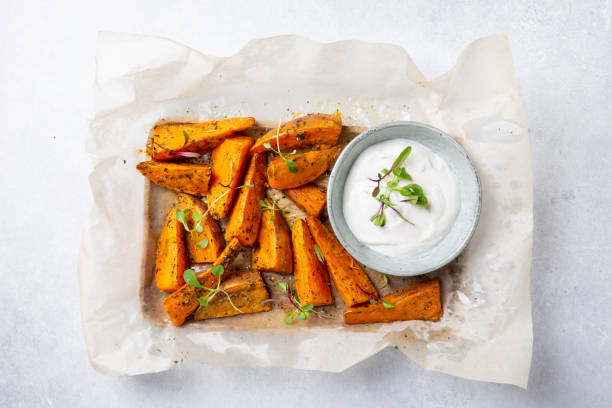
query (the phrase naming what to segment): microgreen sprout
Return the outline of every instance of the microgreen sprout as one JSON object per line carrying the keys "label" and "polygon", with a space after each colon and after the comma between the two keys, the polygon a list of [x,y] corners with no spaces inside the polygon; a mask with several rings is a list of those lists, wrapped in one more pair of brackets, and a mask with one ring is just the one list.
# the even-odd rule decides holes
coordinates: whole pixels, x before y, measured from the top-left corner
{"label": "microgreen sprout", "polygon": [[320,247],[316,244],[314,244],[314,250],[317,257],[320,262],[323,263],[324,261],[324,256],[322,251]]}
{"label": "microgreen sprout", "polygon": [[387,287],[389,282],[389,279],[387,275],[381,273],[380,276],[380,277],[383,281],[385,284],[385,285],[381,287],[381,289]]}
{"label": "microgreen sprout", "polygon": [[279,199],[276,199],[272,201],[272,205],[271,206],[267,204],[267,202],[263,200],[259,200],[260,210],[260,211],[264,212],[263,211],[267,210],[272,212],[270,219],[272,221],[274,221],[274,218],[276,210],[281,208],[276,204],[279,202]]}
{"label": "microgreen sprout", "polygon": [[193,287],[203,289],[209,292],[204,295],[199,297],[198,301],[201,307],[207,307],[217,294],[220,293],[225,294],[231,306],[240,313],[244,313],[239,308],[235,306],[229,294],[225,290],[221,288],[221,277],[224,272],[224,268],[222,265],[219,265],[211,267],[211,274],[219,279],[215,288],[209,288],[202,285],[193,269],[184,270],[183,277],[186,283]]}
{"label": "microgreen sprout", "polygon": [[288,284],[284,282],[277,282],[277,286],[286,297],[286,299],[281,300],[269,299],[261,303],[277,301],[288,304],[294,308],[284,316],[284,324],[291,325],[295,317],[300,320],[307,320],[311,312],[322,318],[330,318],[331,316],[323,313],[314,309],[314,305],[311,303],[304,305],[301,304],[296,294]]}
{"label": "microgreen sprout", "polygon": [[[376,200],[380,202],[380,206],[376,213],[370,219],[374,225],[382,227],[386,226],[386,220],[385,209],[389,208],[397,213],[400,218],[409,224],[414,225],[412,222],[405,218],[397,208],[395,208],[397,204],[392,202],[390,197],[392,192],[397,192],[408,199],[399,201],[419,205],[426,206],[428,202],[421,186],[413,183],[401,187],[397,187],[402,180],[413,181],[412,177],[402,165],[407,159],[411,152],[412,147],[408,146],[401,152],[392,165],[391,169],[383,169],[377,175],[377,179],[367,178],[371,181],[377,183],[371,194]],[[385,185],[381,188],[381,182],[386,179],[388,180]],[[390,175],[391,179],[387,179]],[[384,190],[381,194],[381,189]]]}
{"label": "microgreen sprout", "polygon": [[[276,133],[276,146],[277,147],[273,148],[270,142],[265,142],[263,145],[265,148],[273,151],[278,154],[281,159],[285,162],[290,173],[298,173],[298,168],[296,162],[286,157],[280,150],[279,135],[281,124],[280,118],[279,121]],[[296,149],[291,152],[287,155],[292,155],[296,153]]]}
{"label": "microgreen sprout", "polygon": [[[194,232],[200,233],[204,230],[201,223],[207,213],[203,214],[198,212],[193,212],[191,215],[194,225],[192,228],[190,228],[187,219],[187,214],[192,211],[189,209],[177,209],[175,213],[176,218],[184,227],[187,232],[189,232],[192,239],[195,239]],[[206,248],[208,245],[208,238],[204,238],[195,244],[201,248]]]}
{"label": "microgreen sprout", "polygon": [[372,304],[378,304],[380,301],[385,309],[390,309],[395,307],[395,306],[386,300],[381,299],[376,293],[371,293],[366,291],[358,285],[357,286],[359,289],[370,297],[370,299],[369,303]]}

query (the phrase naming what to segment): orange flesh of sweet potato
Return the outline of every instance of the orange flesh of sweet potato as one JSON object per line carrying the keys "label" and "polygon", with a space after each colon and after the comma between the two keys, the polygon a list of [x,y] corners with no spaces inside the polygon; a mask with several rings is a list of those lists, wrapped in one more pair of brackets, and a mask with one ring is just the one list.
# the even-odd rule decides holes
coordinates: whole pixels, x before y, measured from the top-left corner
{"label": "orange flesh of sweet potato", "polygon": [[[208,214],[199,222],[203,229],[202,232],[193,231],[192,233],[185,232],[190,263],[207,263],[214,262],[221,253],[226,244],[218,222]],[[202,214],[206,213],[206,208],[203,202],[199,199],[193,196],[179,192],[178,197],[179,202],[178,207],[183,210],[188,209],[191,211],[186,214],[187,221],[189,228],[194,229],[194,223],[192,216],[196,212]],[[207,247],[201,248],[196,244],[207,238],[208,242]]]}
{"label": "orange flesh of sweet potato", "polygon": [[[292,274],[291,232],[279,208],[274,212],[267,210],[263,211],[257,243],[253,250],[252,259],[252,268],[268,272],[272,272]],[[271,208],[272,204],[266,200],[267,203]]]}
{"label": "orange flesh of sweet potato", "polygon": [[225,140],[213,150],[211,157],[212,167],[212,175],[210,184],[210,188],[206,197],[209,208],[209,213],[214,217],[218,219],[224,218],[230,211],[244,172],[248,160],[249,150],[253,143],[253,139],[249,137],[233,137]]}
{"label": "orange flesh of sweet potato", "polygon": [[[162,302],[165,309],[172,322],[176,326],[181,326],[187,318],[196,310],[199,305],[198,298],[209,292],[201,288],[196,288],[185,284],[177,290],[162,300]],[[227,245],[221,254],[213,264],[215,266],[222,265],[227,269],[241,248],[239,241],[233,238]],[[218,278],[211,273],[211,269],[209,269],[197,275],[198,279],[203,286],[210,287],[216,286]],[[222,277],[226,276],[225,272]]]}
{"label": "orange flesh of sweet potato", "polygon": [[165,223],[160,236],[157,250],[155,272],[155,280],[160,291],[164,291],[171,292],[176,290],[184,284],[183,275],[183,271],[188,268],[188,261],[184,229],[181,223],[175,217],[176,209],[172,208],[169,212],[166,218]]}
{"label": "orange flesh of sweet potato", "polygon": [[307,224],[315,242],[320,248],[322,252],[330,275],[336,288],[347,307],[351,307],[362,303],[369,302],[369,300],[378,296],[375,288],[366,275],[355,261],[342,246],[337,240],[335,236],[315,217],[310,216],[306,220]]}
{"label": "orange flesh of sweet potato", "polygon": [[319,217],[326,204],[326,193],[316,186],[312,184],[307,184],[296,188],[284,190],[283,193],[309,215]]}
{"label": "orange flesh of sweet potato", "polygon": [[147,178],[159,186],[185,193],[197,195],[202,195],[207,193],[209,189],[209,183],[211,176],[211,168],[207,165],[203,164],[159,162],[151,161],[146,161],[138,164],[136,168],[140,172]]}
{"label": "orange flesh of sweet potato", "polygon": [[267,179],[271,187],[280,190],[289,189],[301,186],[314,180],[326,171],[330,164],[338,155],[341,149],[340,145],[332,148],[323,150],[309,152],[287,157],[296,163],[298,169],[297,173],[291,173],[283,159],[279,157],[272,160],[267,169]]}
{"label": "orange flesh of sweet potato", "polygon": [[233,238],[237,238],[243,246],[252,247],[256,241],[259,230],[261,219],[261,212],[259,202],[264,198],[265,186],[265,154],[255,154],[251,159],[242,185],[254,185],[254,188],[241,188],[235,203],[231,211],[225,233],[225,236],[228,241]]}
{"label": "orange flesh of sweet potato", "polygon": [[222,142],[227,137],[235,132],[244,130],[250,127],[255,123],[255,119],[251,117],[237,117],[210,121],[199,123],[173,123],[161,124],[154,127],[151,142],[147,149],[147,153],[149,153],[154,160],[167,160],[179,157],[175,152],[194,152],[201,153],[214,148]]}
{"label": "orange flesh of sweet potato", "polygon": [[281,150],[289,148],[321,146],[319,147],[330,147],[336,144],[342,129],[342,121],[339,115],[332,115],[317,113],[303,116],[290,121],[282,125],[280,129],[274,128],[258,139],[251,149],[251,154],[260,153],[267,150],[263,143],[270,143],[271,147],[277,149],[277,129],[278,131],[278,139]]}
{"label": "orange flesh of sweet potato", "polygon": [[195,311],[194,320],[200,320],[232,316],[242,314],[254,313],[271,310],[271,303],[260,304],[269,298],[269,293],[259,271],[251,269],[245,270],[237,271],[220,285],[229,295],[233,303],[242,313],[233,308],[225,294],[219,292],[210,302],[206,308],[201,306]]}
{"label": "orange flesh of sweet potato", "polygon": [[317,257],[314,247],[314,242],[305,221],[300,219],[295,221],[292,227],[292,236],[294,267],[294,273],[296,289],[299,301],[304,305],[311,303],[315,306],[329,305],[333,303],[326,267]]}
{"label": "orange flesh of sweet potato", "polygon": [[[345,324],[377,323],[382,322],[388,322],[400,320],[426,320],[435,321],[439,320],[443,313],[440,297],[440,285],[438,279],[407,286],[399,291],[384,297],[380,301],[375,304],[369,304],[348,308],[343,315]],[[383,306],[382,301],[386,301],[395,307],[387,309]]]}

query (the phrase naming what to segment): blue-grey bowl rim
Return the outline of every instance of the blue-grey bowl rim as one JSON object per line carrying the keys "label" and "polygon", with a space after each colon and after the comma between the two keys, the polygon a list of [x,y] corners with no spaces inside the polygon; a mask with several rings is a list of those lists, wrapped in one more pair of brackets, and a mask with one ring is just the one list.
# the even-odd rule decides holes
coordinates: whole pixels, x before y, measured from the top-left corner
{"label": "blue-grey bowl rim", "polygon": [[[379,272],[396,276],[416,276],[428,273],[444,267],[461,254],[470,241],[475,231],[479,221],[482,203],[482,195],[480,179],[472,161],[461,144],[440,129],[434,127],[421,122],[411,121],[395,121],[378,125],[368,129],[355,137],[343,148],[333,167],[328,181],[327,198],[327,207],[329,220],[335,235],[344,248],[359,262]],[[338,165],[346,158],[351,146],[379,131],[391,127],[402,127],[404,126],[425,128],[443,138],[453,145],[460,151],[471,169],[475,177],[478,193],[474,221],[463,242],[459,245],[441,261],[436,264],[414,273],[404,274],[398,274],[397,271],[392,271],[385,267],[380,265],[372,265],[365,263],[359,254],[352,253],[349,249],[345,239],[340,232],[335,218],[335,214],[332,208],[332,192],[339,167]],[[353,234],[350,230],[347,225],[347,233]],[[353,236],[356,241],[358,241],[356,237]]]}

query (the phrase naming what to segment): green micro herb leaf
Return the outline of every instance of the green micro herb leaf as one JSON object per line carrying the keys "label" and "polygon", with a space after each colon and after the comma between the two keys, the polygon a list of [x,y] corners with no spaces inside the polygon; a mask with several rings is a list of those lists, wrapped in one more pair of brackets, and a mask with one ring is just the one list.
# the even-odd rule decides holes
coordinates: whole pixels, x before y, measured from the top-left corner
{"label": "green micro herb leaf", "polygon": [[382,279],[385,284],[385,285],[381,287],[384,288],[388,286],[389,279],[387,275],[383,274],[380,274],[380,278]]}
{"label": "green micro herb leaf", "polygon": [[382,302],[385,309],[390,309],[396,307],[393,305],[389,302],[385,300],[382,301],[384,302]]}
{"label": "green micro herb leaf", "polygon": [[272,201],[272,205],[271,206],[267,204],[265,200],[259,200],[260,210],[260,211],[264,212],[263,211],[267,210],[272,212],[271,217],[270,216],[271,221],[275,221],[274,220],[275,213],[277,209],[281,209],[276,205],[279,201],[279,199],[276,199]]}
{"label": "green micro herb leaf", "polygon": [[[280,118],[279,121],[276,133],[276,148],[273,148],[269,142],[265,142],[263,145],[266,149],[271,150],[278,154],[284,161],[284,162],[288,168],[289,172],[294,174],[298,172],[298,167],[296,163],[292,160],[286,157],[287,156],[280,151],[279,135],[281,124]],[[288,154],[292,155],[296,153],[296,150]]]}
{"label": "green micro herb leaf", "polygon": [[396,159],[392,165],[392,169],[394,169],[402,165],[406,160],[410,154],[412,148],[413,147],[409,146],[404,149]]}
{"label": "green micro herb leaf", "polygon": [[198,247],[203,249],[207,247],[209,243],[209,240],[206,238],[204,238],[196,244]]}
{"label": "green micro herb leaf", "polygon": [[318,311],[314,310],[314,306],[311,302],[305,305],[301,304],[297,296],[288,284],[283,282],[277,282],[276,285],[287,298],[281,302],[289,304],[294,309],[285,315],[284,320],[285,324],[291,324],[294,316],[299,320],[307,320],[311,313],[314,313],[320,317],[330,317]]}
{"label": "green micro herb leaf", "polygon": [[377,300],[373,299],[371,299],[370,302],[370,304],[377,304]]}
{"label": "green micro herb leaf", "polygon": [[221,276],[224,272],[224,267],[221,265],[211,267],[211,274],[218,277],[216,288],[211,288],[201,285],[193,269],[189,269],[185,270],[183,276],[186,283],[193,287],[200,288],[209,292],[206,295],[198,297],[198,301],[201,307],[207,307],[217,294],[220,293],[224,294],[227,298],[231,306],[240,313],[244,313],[239,308],[235,306],[229,294],[225,290],[221,288]]}
{"label": "green micro herb leaf", "polygon": [[310,303],[302,307],[302,309],[305,313],[306,312],[313,310],[314,307],[313,304]]}
{"label": "green micro herb leaf", "polygon": [[189,231],[190,230],[187,224],[186,216],[186,212],[190,210],[187,210],[177,209],[175,213],[176,218],[185,228],[185,229]]}
{"label": "green micro herb leaf", "polygon": [[324,261],[324,256],[322,251],[320,247],[316,244],[314,246],[314,250],[317,257],[320,262],[323,263]]}
{"label": "green micro herb leaf", "polygon": [[294,173],[292,174],[298,173],[298,169],[297,165],[294,161],[289,159],[284,159],[285,163],[287,166],[290,173]]}
{"label": "green micro herb leaf", "polygon": [[219,277],[224,273],[224,267],[221,265],[218,265],[211,267],[211,271],[212,275]]}
{"label": "green micro herb leaf", "polygon": [[294,311],[291,311],[285,316],[284,321],[285,324],[290,325],[292,322],[293,317],[294,313]]}
{"label": "green micro herb leaf", "polygon": [[[398,192],[407,199],[400,201],[416,205],[426,206],[428,201],[424,194],[421,186],[413,183],[405,186],[399,187],[399,183],[404,180],[413,181],[412,177],[402,165],[407,159],[411,153],[412,147],[408,145],[399,155],[393,163],[391,170],[383,169],[377,174],[379,179],[373,179],[369,178],[370,181],[377,183],[371,194],[376,200],[380,202],[380,206],[377,212],[371,216],[370,221],[376,226],[384,227],[386,224],[386,219],[385,210],[390,208],[404,221],[413,225],[411,221],[405,218],[399,210],[395,208],[397,204],[391,201],[391,192]],[[385,185],[381,189],[381,182],[391,175],[391,178],[387,180]]]}
{"label": "green micro herb leaf", "polygon": [[392,171],[393,175],[400,179],[401,180],[407,180],[412,181],[412,178],[408,172],[403,167],[399,167],[397,168],[396,168]]}
{"label": "green micro herb leaf", "polygon": [[193,287],[200,288],[202,288],[202,286],[197,278],[195,271],[192,269],[188,269],[184,271],[183,276],[184,281],[188,284]]}
{"label": "green micro herb leaf", "polygon": [[189,139],[189,134],[184,130],[183,129],[183,133],[185,140],[185,142],[183,143],[187,144]]}

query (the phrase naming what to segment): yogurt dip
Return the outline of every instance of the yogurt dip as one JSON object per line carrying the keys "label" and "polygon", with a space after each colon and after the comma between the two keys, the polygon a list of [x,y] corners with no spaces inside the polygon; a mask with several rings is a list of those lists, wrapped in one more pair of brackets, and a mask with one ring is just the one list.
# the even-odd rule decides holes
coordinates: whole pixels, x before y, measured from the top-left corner
{"label": "yogurt dip", "polygon": [[[375,251],[390,256],[413,255],[424,251],[436,245],[448,232],[455,220],[460,204],[459,190],[454,174],[443,160],[423,145],[406,139],[394,139],[370,146],[356,159],[348,175],[344,189],[343,202],[344,216],[349,227],[358,240]],[[377,179],[382,169],[389,169],[400,153],[408,146],[412,147],[411,153],[401,167],[405,168],[413,180],[400,180],[397,189],[415,182],[421,186],[429,204],[425,206],[402,202],[407,198],[394,191],[390,193],[390,201],[405,219],[409,220],[413,225],[403,219],[389,207],[384,210],[386,221],[384,226],[377,226],[369,219],[380,210],[380,202],[371,195],[377,184],[369,179]],[[391,175],[381,181],[380,190],[384,192],[384,187],[391,179]]]}

